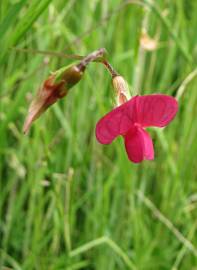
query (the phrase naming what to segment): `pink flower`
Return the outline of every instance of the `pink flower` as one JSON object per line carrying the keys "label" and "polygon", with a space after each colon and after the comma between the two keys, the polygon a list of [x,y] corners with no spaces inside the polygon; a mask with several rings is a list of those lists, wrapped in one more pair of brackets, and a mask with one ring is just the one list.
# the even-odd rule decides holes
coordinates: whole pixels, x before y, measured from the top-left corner
{"label": "pink flower", "polygon": [[165,127],[172,121],[176,114],[178,109],[178,103],[173,97],[162,94],[151,94],[153,95],[137,96],[133,97],[128,101],[118,107],[114,109],[103,117],[97,124],[96,129],[96,136],[98,141],[102,144],[110,144],[117,136],[122,135],[124,139],[126,151],[130,160],[135,163],[138,163],[144,160],[154,160],[154,152],[153,143],[151,138],[145,128],[150,126],[159,127]]}

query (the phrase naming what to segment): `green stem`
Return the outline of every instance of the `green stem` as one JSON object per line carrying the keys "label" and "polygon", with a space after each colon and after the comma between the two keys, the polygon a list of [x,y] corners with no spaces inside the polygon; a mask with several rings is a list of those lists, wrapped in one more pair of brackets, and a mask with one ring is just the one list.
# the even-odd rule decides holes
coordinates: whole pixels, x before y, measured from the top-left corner
{"label": "green stem", "polygon": [[158,6],[154,3],[154,5],[151,1],[147,0],[142,0],[142,2],[148,6],[148,7],[152,9],[152,10],[160,19],[163,24],[167,29],[169,33],[174,40],[177,45],[177,46],[186,60],[190,63],[194,62],[193,61],[191,57],[191,56],[182,45],[182,44],[177,35],[172,31],[172,27],[167,19],[163,16],[161,11]]}
{"label": "green stem", "polygon": [[105,236],[98,238],[89,242],[70,252],[70,256],[73,257],[85,252],[93,248],[102,244],[106,244],[122,259],[129,268],[129,269],[136,270],[137,268],[124,251],[113,241],[109,238]]}

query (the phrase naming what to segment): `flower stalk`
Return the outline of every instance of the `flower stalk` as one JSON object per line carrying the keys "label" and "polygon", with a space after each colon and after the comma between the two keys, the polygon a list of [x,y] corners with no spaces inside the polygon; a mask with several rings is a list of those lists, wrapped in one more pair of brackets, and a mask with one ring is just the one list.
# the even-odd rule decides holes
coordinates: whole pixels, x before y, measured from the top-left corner
{"label": "flower stalk", "polygon": [[27,133],[31,126],[34,121],[53,104],[68,94],[69,90],[79,82],[83,76],[86,68],[89,63],[94,61],[103,62],[105,58],[106,50],[102,48],[98,50],[91,53],[82,59],[78,64],[72,65],[68,67],[64,67],[54,72],[47,78],[39,89],[35,98],[30,105],[27,117],[24,124],[23,131],[25,133]]}

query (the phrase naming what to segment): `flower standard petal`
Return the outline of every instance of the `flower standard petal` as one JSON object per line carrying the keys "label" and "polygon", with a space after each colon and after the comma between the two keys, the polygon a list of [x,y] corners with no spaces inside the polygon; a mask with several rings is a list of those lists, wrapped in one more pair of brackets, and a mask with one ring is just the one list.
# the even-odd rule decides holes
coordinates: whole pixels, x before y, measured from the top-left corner
{"label": "flower standard petal", "polygon": [[134,124],[136,120],[136,97],[134,97],[127,102],[120,106],[114,109],[110,112],[100,119],[96,126],[96,137],[99,142],[103,144],[108,144],[112,142],[117,136],[125,134]]}
{"label": "flower standard petal", "polygon": [[178,110],[178,104],[175,98],[162,94],[152,94],[154,95],[138,96],[137,99],[137,115],[138,121],[136,121],[144,127],[154,126],[159,127],[163,127],[170,123],[171,122],[175,116]]}

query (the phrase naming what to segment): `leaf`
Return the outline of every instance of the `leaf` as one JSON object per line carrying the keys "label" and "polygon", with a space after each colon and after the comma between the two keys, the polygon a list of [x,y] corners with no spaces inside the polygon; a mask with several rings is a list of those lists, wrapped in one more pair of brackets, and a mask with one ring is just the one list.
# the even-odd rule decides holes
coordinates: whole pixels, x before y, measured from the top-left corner
{"label": "leaf", "polygon": [[[27,10],[24,16],[20,19],[13,32],[10,38],[10,39],[3,40],[3,46],[1,45],[2,49],[3,47],[0,58],[0,64],[1,62],[1,65],[5,58],[10,47],[11,47],[17,44],[26,33],[31,27],[33,24],[44,11],[50,3],[53,0],[41,0],[43,1],[37,0],[33,0]],[[13,14],[12,19],[5,18],[1,25],[2,36],[5,33],[6,29],[2,28],[7,25],[7,30],[15,20],[13,20],[17,18],[17,13],[14,13],[14,11],[19,12],[21,8],[27,0],[22,0],[19,5],[19,6],[14,5],[8,13],[9,16]]]}
{"label": "leaf", "polygon": [[25,15],[20,21],[18,25],[16,27],[15,32],[12,39],[12,45],[16,45],[19,41],[29,29],[32,25],[44,11],[50,3],[53,0],[41,0],[43,1],[38,0],[34,0],[32,3],[32,4],[27,11]]}
{"label": "leaf", "polygon": [[28,1],[26,0],[21,0],[20,2],[15,4],[11,6],[4,18],[0,25],[0,39],[2,39],[2,38],[7,31],[14,22],[18,13],[19,13],[21,9],[25,4]]}

